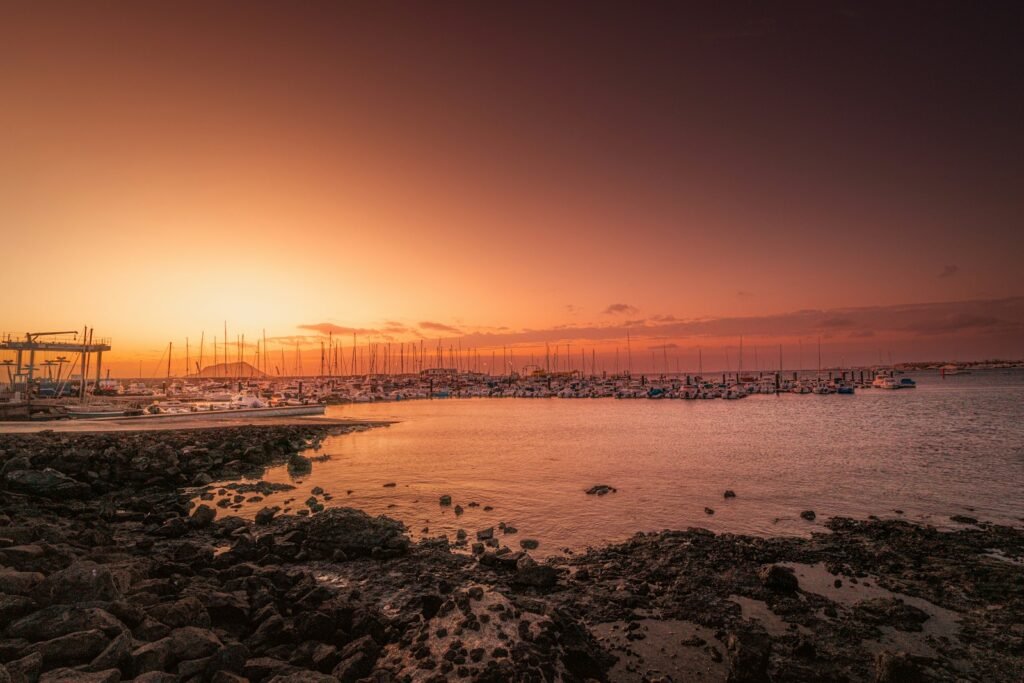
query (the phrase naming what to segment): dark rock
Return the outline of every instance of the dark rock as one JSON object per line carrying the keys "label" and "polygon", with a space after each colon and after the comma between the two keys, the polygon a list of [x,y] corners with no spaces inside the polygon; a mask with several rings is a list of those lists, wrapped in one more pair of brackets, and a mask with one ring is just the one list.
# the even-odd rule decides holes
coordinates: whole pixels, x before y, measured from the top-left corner
{"label": "dark rock", "polygon": [[7,662],[4,665],[12,683],[29,683],[38,680],[43,666],[43,657],[38,651],[16,660]]}
{"label": "dark rock", "polygon": [[736,498],[736,494],[733,490],[729,489],[731,490],[725,490],[724,494],[723,495],[724,498]]}
{"label": "dark rock", "polygon": [[921,631],[923,623],[930,618],[927,612],[895,598],[875,598],[858,602],[854,607],[855,613],[863,620],[869,623],[887,626],[903,631]]}
{"label": "dark rock", "polygon": [[388,553],[403,554],[408,550],[410,542],[401,523],[386,517],[372,517],[364,512],[349,508],[332,508],[304,522],[306,540],[303,547],[311,559],[333,559],[337,550],[347,558],[374,556],[375,551]]}
{"label": "dark rock", "polygon": [[816,513],[812,510],[805,510],[800,513],[800,517],[808,521],[814,521],[816,518]]}
{"label": "dark rock", "polygon": [[727,638],[726,645],[731,655],[730,660],[730,668],[727,678],[727,683],[760,683],[768,680],[768,668],[771,651],[771,640],[766,634],[758,633],[746,633],[742,634],[732,634]]}
{"label": "dark rock", "polygon": [[18,470],[7,472],[4,476],[5,487],[9,490],[36,496],[57,499],[77,499],[89,496],[92,488],[87,484],[78,481],[54,469],[48,467],[41,470]]}
{"label": "dark rock", "polygon": [[38,607],[34,601],[27,597],[0,593],[0,624],[9,624],[33,611]]}
{"label": "dark rock", "polygon": [[131,662],[131,671],[136,677],[151,671],[163,671],[169,668],[173,662],[170,638],[166,637],[159,640],[142,645],[132,652],[130,656]]}
{"label": "dark rock", "polygon": [[484,541],[492,539],[494,536],[494,527],[487,527],[489,528],[478,530],[476,533],[476,537],[478,541]]}
{"label": "dark rock", "polygon": [[247,679],[254,681],[262,681],[273,677],[273,676],[286,674],[294,672],[296,668],[284,661],[270,657],[258,657],[247,660],[244,665],[242,675]]}
{"label": "dark rock", "polygon": [[200,504],[190,517],[189,522],[193,528],[202,529],[209,527],[215,519],[217,514],[216,510],[204,504]]}
{"label": "dark rock", "polygon": [[758,577],[764,586],[769,589],[778,592],[792,592],[797,590],[799,586],[799,582],[792,569],[778,565],[764,565],[758,571]]}
{"label": "dark rock", "polygon": [[95,671],[85,671],[75,668],[58,668],[44,673],[38,678],[38,683],[119,683],[121,679],[121,671],[115,668]]}
{"label": "dark rock", "polygon": [[513,583],[541,588],[553,587],[557,582],[557,572],[555,568],[549,565],[540,565],[526,554],[518,560],[516,572],[512,578]]}
{"label": "dark rock", "polygon": [[190,596],[171,603],[161,603],[150,608],[147,613],[155,619],[169,627],[175,628],[189,626],[195,626],[207,628],[211,625],[211,619],[205,607],[196,597]]}
{"label": "dark rock", "polygon": [[93,629],[100,629],[110,638],[127,631],[124,624],[104,609],[87,607],[56,605],[38,611],[16,621],[7,628],[7,637],[20,638],[35,642],[47,640],[78,631]]}
{"label": "dark rock", "polygon": [[704,511],[707,515],[714,515],[715,513],[714,509],[705,506]]}
{"label": "dark rock", "polygon": [[39,572],[21,572],[0,567],[0,594],[4,594],[12,596],[26,596],[30,595],[35,587],[44,580],[45,576]]}
{"label": "dark rock", "polygon": [[520,546],[525,550],[533,550],[539,548],[539,541],[535,539],[526,538],[528,539],[520,539]]}
{"label": "dark rock", "polygon": [[65,569],[53,573],[38,585],[33,592],[33,597],[40,605],[67,604],[91,601],[114,601],[120,599],[121,594],[109,569],[105,566],[88,561],[77,561]]}
{"label": "dark rock", "polygon": [[951,521],[962,524],[976,524],[979,522],[976,518],[964,515],[958,515],[960,514],[949,517]]}
{"label": "dark rock", "polygon": [[917,683],[927,680],[921,668],[910,655],[904,652],[894,653],[886,649],[876,654],[874,678],[875,683]]}
{"label": "dark rock", "polygon": [[440,506],[450,506],[452,503],[452,497],[449,495],[442,495],[439,500]]}
{"label": "dark rock", "polygon": [[343,683],[352,683],[368,675],[372,669],[380,653],[380,648],[371,636],[367,635],[355,640],[344,647],[340,654],[340,662],[333,671],[333,676]]}
{"label": "dark rock", "polygon": [[256,513],[254,523],[261,525],[265,525],[269,524],[280,510],[280,506],[275,506],[271,507],[265,507]]}
{"label": "dark rock", "polygon": [[108,640],[102,631],[95,629],[70,633],[32,646],[34,651],[40,653],[46,666],[69,664],[79,664],[89,662],[107,648]]}
{"label": "dark rock", "polygon": [[588,495],[593,495],[602,496],[607,494],[616,492],[616,488],[603,484],[598,484],[591,487],[584,492]]}
{"label": "dark rock", "polygon": [[90,664],[90,668],[97,671],[109,669],[120,669],[129,663],[132,649],[132,643],[130,635],[126,633],[116,637],[109,643],[107,647],[94,658]]}

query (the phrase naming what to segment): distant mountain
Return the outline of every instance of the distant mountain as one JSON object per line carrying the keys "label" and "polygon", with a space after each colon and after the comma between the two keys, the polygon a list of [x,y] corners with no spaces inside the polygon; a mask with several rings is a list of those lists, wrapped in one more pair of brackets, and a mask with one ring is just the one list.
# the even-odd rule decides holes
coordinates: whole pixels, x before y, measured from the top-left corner
{"label": "distant mountain", "polygon": [[235,362],[233,363],[221,363],[205,367],[199,373],[198,377],[203,378],[264,378],[265,374],[247,362]]}

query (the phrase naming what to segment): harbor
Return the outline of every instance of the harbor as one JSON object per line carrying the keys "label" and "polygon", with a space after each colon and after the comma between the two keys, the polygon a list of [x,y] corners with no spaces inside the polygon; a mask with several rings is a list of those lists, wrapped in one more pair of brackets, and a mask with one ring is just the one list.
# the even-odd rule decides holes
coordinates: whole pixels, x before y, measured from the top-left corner
{"label": "harbor", "polygon": [[[597,367],[596,355],[581,351],[577,368],[564,359],[573,357],[568,345],[561,359],[547,348],[543,367],[531,362],[516,369],[514,351],[502,350],[502,364],[491,362],[489,371],[481,371],[478,351],[443,353],[441,344],[432,360],[422,349],[406,359],[404,343],[399,352],[370,343],[363,348],[352,345],[350,367],[340,361],[343,349],[332,341],[322,350],[318,374],[276,376],[261,369],[258,349],[253,364],[243,361],[240,342],[235,361],[203,366],[201,352],[190,375],[188,355],[182,375],[175,374],[170,343],[166,350],[166,376],[159,378],[118,379],[101,373],[103,353],[112,351],[110,339],[94,342],[92,330],[85,327],[80,344],[77,333],[26,333],[23,339],[6,336],[0,341],[0,351],[15,355],[0,361],[7,371],[7,383],[0,390],[0,421],[115,418],[164,419],[176,415],[215,419],[244,410],[247,418],[323,414],[323,405],[454,398],[500,398],[736,400],[763,394],[850,395],[859,390],[915,389],[916,383],[907,371],[892,365],[848,368],[822,368],[820,344],[817,370],[783,370],[781,346],[777,370],[743,371],[742,338],[737,370],[725,371],[669,372],[667,356],[661,371],[634,373],[628,368],[613,373]],[[938,367],[943,379],[969,372],[953,364]],[[73,334],[75,338],[41,341],[47,336]],[[297,351],[293,371],[302,365]],[[506,368],[505,374],[495,374],[494,367]]]}

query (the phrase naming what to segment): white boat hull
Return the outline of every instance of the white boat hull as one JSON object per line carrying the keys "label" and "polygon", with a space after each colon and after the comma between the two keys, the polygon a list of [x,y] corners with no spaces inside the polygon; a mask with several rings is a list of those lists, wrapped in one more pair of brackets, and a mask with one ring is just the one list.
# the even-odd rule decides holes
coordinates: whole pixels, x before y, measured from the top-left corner
{"label": "white boat hull", "polygon": [[176,419],[192,421],[197,419],[208,420],[223,420],[268,417],[324,415],[327,406],[320,404],[310,404],[310,405],[236,409],[209,410],[183,413],[173,413],[124,417],[104,417],[95,419],[115,419],[125,421],[172,421]]}

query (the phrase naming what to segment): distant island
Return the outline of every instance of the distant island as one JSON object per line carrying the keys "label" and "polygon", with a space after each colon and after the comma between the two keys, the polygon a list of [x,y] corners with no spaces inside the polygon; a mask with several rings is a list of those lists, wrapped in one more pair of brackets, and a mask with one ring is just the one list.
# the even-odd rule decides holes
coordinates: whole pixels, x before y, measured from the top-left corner
{"label": "distant island", "polygon": [[267,376],[266,374],[247,362],[234,362],[232,363],[220,363],[202,368],[198,374],[189,375],[190,377],[207,378],[263,378]]}

